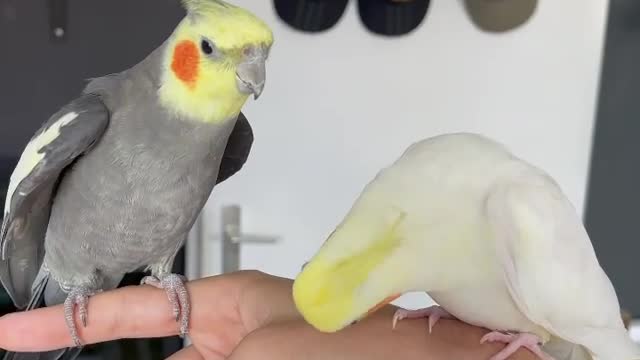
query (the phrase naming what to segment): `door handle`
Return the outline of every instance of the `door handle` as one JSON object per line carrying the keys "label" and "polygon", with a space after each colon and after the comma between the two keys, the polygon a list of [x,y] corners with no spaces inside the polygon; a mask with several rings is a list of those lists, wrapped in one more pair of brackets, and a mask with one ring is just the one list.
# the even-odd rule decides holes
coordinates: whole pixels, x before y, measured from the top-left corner
{"label": "door handle", "polygon": [[240,244],[273,244],[279,241],[279,237],[272,235],[243,233],[241,225],[241,208],[237,205],[231,205],[222,207],[222,273],[238,271],[240,267]]}

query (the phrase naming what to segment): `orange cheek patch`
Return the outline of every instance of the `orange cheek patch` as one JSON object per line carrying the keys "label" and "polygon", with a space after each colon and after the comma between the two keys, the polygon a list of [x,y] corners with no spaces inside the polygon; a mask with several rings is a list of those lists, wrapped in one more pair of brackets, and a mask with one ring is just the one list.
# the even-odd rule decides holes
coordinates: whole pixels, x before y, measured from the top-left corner
{"label": "orange cheek patch", "polygon": [[386,305],[390,303],[395,300],[401,296],[400,294],[395,294],[385,299],[367,312],[365,316],[368,316],[372,314]]}
{"label": "orange cheek patch", "polygon": [[184,40],[177,44],[174,50],[173,59],[171,67],[174,73],[177,77],[191,88],[194,88],[198,75],[199,65],[199,52],[196,44],[188,40]]}

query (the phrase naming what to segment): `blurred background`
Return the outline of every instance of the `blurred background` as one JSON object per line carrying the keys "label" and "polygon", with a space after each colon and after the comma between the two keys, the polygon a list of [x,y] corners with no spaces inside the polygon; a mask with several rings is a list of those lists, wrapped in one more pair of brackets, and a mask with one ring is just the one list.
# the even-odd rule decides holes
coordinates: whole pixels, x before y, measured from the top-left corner
{"label": "blurred background", "polygon": [[[268,63],[266,91],[258,101],[249,100],[243,111],[253,126],[255,140],[249,160],[239,173],[215,189],[174,269],[193,278],[242,269],[257,269],[279,276],[294,277],[346,213],[366,183],[417,140],[447,132],[467,131],[482,133],[508,145],[519,156],[546,170],[557,180],[584,219],[603,267],[613,281],[623,306],[633,318],[640,317],[640,294],[634,272],[639,248],[636,238],[640,175],[635,156],[640,152],[640,100],[640,3],[636,0],[430,0],[233,0],[234,4],[250,9],[272,26],[276,40]],[[3,204],[9,177],[29,137],[52,113],[79,93],[86,79],[126,69],[141,60],[167,37],[184,14],[178,0],[0,0],[0,200]],[[162,359],[183,346],[178,338],[155,340],[120,341],[88,347],[82,358]],[[411,308],[423,307],[432,301],[424,294],[407,294],[394,303]],[[9,298],[0,290],[0,313],[13,311]],[[136,284],[144,274],[131,274],[122,284]],[[495,8],[493,3],[512,3]],[[640,339],[632,325],[632,335]]]}

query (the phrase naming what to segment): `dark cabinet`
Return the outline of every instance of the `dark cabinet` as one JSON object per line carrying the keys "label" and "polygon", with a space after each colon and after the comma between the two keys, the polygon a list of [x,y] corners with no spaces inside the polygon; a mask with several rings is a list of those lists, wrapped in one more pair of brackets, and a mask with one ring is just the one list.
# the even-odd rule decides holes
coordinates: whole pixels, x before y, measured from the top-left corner
{"label": "dark cabinet", "polygon": [[[6,196],[6,192],[8,187],[9,179],[10,174],[18,159],[7,157],[0,157],[0,204],[4,204]],[[4,314],[15,310],[8,295],[0,285],[0,314]],[[0,210],[0,224],[2,223],[3,215]]]}
{"label": "dark cabinet", "polygon": [[[0,1],[0,154],[16,156],[36,129],[61,106],[76,96],[90,78],[123,70],[138,62],[167,38],[184,14],[179,0],[5,0]],[[60,23],[51,16],[64,12],[64,38],[56,41],[51,29]],[[62,8],[53,9],[54,5]]]}

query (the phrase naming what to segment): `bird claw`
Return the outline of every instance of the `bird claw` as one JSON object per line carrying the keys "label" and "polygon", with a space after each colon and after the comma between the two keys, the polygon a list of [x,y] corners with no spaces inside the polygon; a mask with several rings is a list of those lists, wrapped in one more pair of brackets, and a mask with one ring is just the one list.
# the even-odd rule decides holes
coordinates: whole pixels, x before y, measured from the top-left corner
{"label": "bird claw", "polygon": [[533,334],[525,333],[514,334],[495,331],[485,334],[481,339],[481,344],[488,342],[499,342],[507,344],[505,348],[489,359],[492,360],[506,360],[512,355],[521,347],[527,348],[541,360],[554,360],[554,358],[543,352],[540,346],[541,342],[539,337]]}
{"label": "bird claw", "polygon": [[435,305],[427,308],[415,310],[398,309],[395,313],[393,317],[393,329],[395,329],[397,322],[401,320],[406,319],[428,318],[429,332],[430,334],[433,328],[440,318],[444,318],[451,319],[455,319],[455,317],[439,306]]}
{"label": "bird claw", "polygon": [[172,308],[172,314],[176,321],[181,323],[180,326],[180,337],[184,338],[184,336],[188,334],[190,307],[188,293],[184,284],[187,280],[187,277],[177,274],[166,274],[158,277],[152,276],[148,276],[142,279],[141,284],[145,284],[153,286],[157,288],[164,289],[167,295]]}
{"label": "bird claw", "polygon": [[88,314],[87,307],[89,297],[94,295],[97,292],[84,287],[80,287],[71,290],[68,295],[64,303],[64,311],[66,324],[72,339],[76,347],[81,347],[82,343],[79,336],[77,327],[75,323],[74,312],[75,308],[77,307],[83,327],[87,327],[87,318]]}

